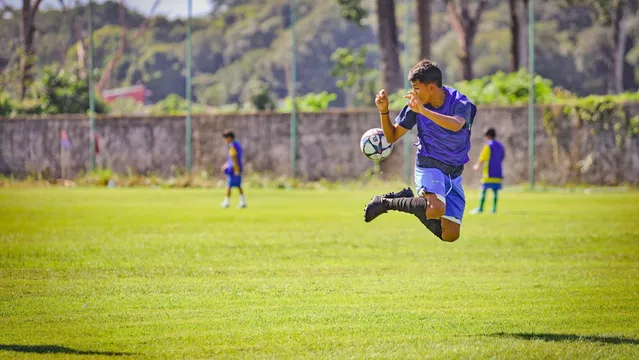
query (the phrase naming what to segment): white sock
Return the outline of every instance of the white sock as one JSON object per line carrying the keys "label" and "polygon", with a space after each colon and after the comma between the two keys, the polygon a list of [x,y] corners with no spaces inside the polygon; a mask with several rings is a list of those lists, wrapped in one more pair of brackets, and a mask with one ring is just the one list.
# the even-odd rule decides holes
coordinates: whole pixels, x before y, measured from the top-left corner
{"label": "white sock", "polygon": [[241,194],[240,197],[240,204],[245,205],[246,205],[246,202],[244,194]]}

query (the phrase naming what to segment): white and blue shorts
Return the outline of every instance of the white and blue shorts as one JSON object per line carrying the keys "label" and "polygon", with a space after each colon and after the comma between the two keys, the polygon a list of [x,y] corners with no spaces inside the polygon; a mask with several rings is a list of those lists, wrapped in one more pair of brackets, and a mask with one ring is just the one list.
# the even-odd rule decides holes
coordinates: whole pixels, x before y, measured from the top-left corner
{"label": "white and blue shorts", "polygon": [[414,174],[417,190],[417,194],[422,197],[424,193],[431,193],[435,194],[437,198],[445,204],[446,208],[443,218],[461,225],[466,202],[462,182],[462,176],[457,176],[456,178],[452,178],[436,168],[428,168],[416,167]]}

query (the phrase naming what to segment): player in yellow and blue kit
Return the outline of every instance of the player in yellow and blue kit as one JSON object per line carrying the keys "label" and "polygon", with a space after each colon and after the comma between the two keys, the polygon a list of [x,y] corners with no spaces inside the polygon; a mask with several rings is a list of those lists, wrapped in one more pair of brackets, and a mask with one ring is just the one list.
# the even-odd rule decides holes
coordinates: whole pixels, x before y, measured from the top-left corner
{"label": "player in yellow and blue kit", "polygon": [[235,140],[235,136],[233,132],[229,130],[223,132],[223,136],[229,147],[229,152],[226,164],[223,166],[223,170],[228,179],[226,197],[221,206],[227,208],[230,204],[230,199],[231,189],[235,187],[240,191],[240,208],[246,208],[246,202],[243,190],[241,186],[243,169],[242,154],[243,150],[239,142]]}
{"label": "player in yellow and blue kit", "polygon": [[484,134],[486,143],[474,168],[475,170],[479,170],[483,163],[482,189],[479,207],[471,212],[474,214],[482,213],[484,205],[487,190],[491,189],[494,193],[492,212],[495,213],[497,208],[498,194],[502,187],[503,179],[503,171],[502,164],[505,157],[505,150],[503,144],[496,140],[496,130],[490,127]]}

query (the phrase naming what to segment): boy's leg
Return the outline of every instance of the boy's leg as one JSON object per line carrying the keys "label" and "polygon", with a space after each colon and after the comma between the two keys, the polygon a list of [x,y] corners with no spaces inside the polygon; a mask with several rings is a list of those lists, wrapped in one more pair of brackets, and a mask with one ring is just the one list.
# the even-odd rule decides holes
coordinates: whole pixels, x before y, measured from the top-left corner
{"label": "boy's leg", "polygon": [[242,184],[242,175],[232,175],[231,186],[234,187],[238,188],[240,195],[240,201],[239,206],[240,208],[244,208],[247,206],[243,190],[241,186]]}
{"label": "boy's leg", "polygon": [[470,213],[474,214],[478,214],[483,212],[484,202],[485,204],[485,198],[487,190],[487,188],[485,184],[482,184],[480,196],[479,207],[475,209]]}
{"label": "boy's leg", "polygon": [[458,176],[457,178],[448,180],[451,182],[451,188],[446,197],[446,209],[445,213],[442,217],[442,233],[441,240],[448,242],[455,242],[460,236],[461,226],[466,203],[465,196],[462,184],[462,177]]}
{"label": "boy's leg", "polygon": [[365,221],[370,222],[378,216],[391,210],[409,213],[417,217],[420,221],[425,226],[438,237],[441,238],[442,234],[441,222],[439,218],[445,211],[445,176],[439,169],[428,169],[416,168],[415,173],[415,177],[419,192],[419,197],[393,198],[385,198],[381,196],[374,197],[365,208]]}
{"label": "boy's leg", "polygon": [[494,194],[493,201],[492,213],[496,213],[497,209],[498,195],[498,193],[500,189],[497,187],[495,187],[492,189]]}
{"label": "boy's leg", "polygon": [[247,206],[245,196],[242,187],[238,187],[240,194],[240,205],[238,205],[242,208],[245,208]]}
{"label": "boy's leg", "polygon": [[230,180],[229,180],[227,185],[226,194],[225,200],[221,203],[221,207],[226,208],[228,208],[230,204],[230,197],[231,191]]}

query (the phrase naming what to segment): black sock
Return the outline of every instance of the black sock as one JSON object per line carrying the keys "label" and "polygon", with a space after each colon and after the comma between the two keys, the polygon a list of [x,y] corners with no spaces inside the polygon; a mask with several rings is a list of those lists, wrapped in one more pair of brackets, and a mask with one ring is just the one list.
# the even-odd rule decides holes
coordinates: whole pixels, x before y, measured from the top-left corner
{"label": "black sock", "polygon": [[416,216],[423,215],[425,216],[425,213],[428,203],[426,199],[422,197],[413,197],[409,198],[403,198],[385,199],[386,205],[387,210],[393,210],[412,214]]}
{"label": "black sock", "polygon": [[426,219],[426,222],[422,222],[431,232],[439,238],[442,239],[442,229],[441,220],[439,219]]}
{"label": "black sock", "polygon": [[442,233],[441,219],[428,219],[426,216],[426,211],[428,203],[426,199],[422,197],[414,197],[412,198],[407,198],[385,199],[387,210],[393,210],[412,214],[418,218],[422,224],[432,232],[436,236],[441,239]]}

